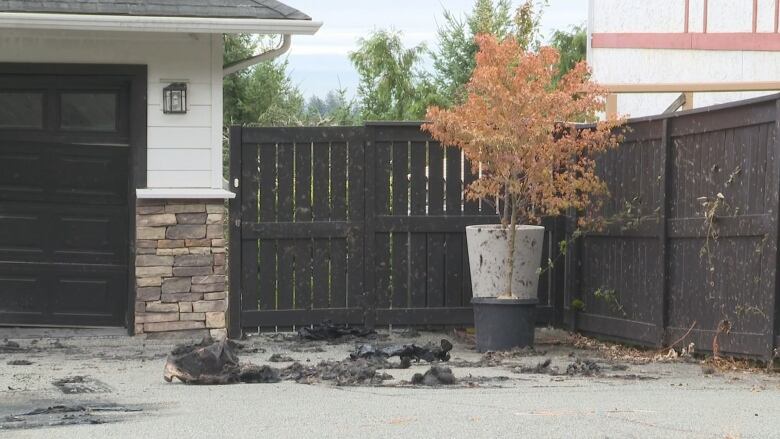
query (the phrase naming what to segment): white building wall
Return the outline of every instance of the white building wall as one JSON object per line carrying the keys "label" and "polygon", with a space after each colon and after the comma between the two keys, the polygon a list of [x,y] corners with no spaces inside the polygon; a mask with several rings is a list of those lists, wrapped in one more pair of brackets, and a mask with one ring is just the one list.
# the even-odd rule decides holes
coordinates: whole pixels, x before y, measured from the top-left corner
{"label": "white building wall", "polygon": [[[780,52],[758,51],[647,49],[633,48],[601,48],[588,46],[588,59],[595,81],[604,84],[651,84],[780,81]],[[653,33],[666,34],[685,32],[685,0],[590,0],[589,34]],[[748,0],[707,0],[706,33],[753,33],[753,2]],[[657,114],[664,111],[681,93],[658,93],[654,94],[618,94],[618,113],[636,117]],[[694,108],[775,93],[769,92],[742,92],[694,93]],[[758,0],[757,32],[774,32],[776,7],[774,0]],[[687,30],[691,33],[704,33],[704,0],[689,0],[688,23]]]}
{"label": "white building wall", "polygon": [[[18,30],[0,30],[0,62],[53,63],[140,64],[148,68],[147,125],[147,183],[149,188],[222,188],[222,39],[220,34],[160,34]],[[189,113],[181,115],[165,115],[162,110],[162,88],[172,82],[186,82],[188,86]]]}
{"label": "white building wall", "polygon": [[684,8],[670,7],[670,4],[682,4],[683,0],[591,0],[591,6],[596,14],[592,15],[594,20],[590,27],[593,33],[620,32],[677,32],[684,28]]}
{"label": "white building wall", "polygon": [[[775,52],[698,51],[682,50],[632,49],[594,49],[589,61],[594,71],[594,78],[597,82],[605,84],[645,84],[777,81],[780,77],[780,54]],[[662,113],[681,93],[618,94],[618,109],[620,113],[636,117]],[[719,93],[694,93],[694,107],[699,107],[717,104],[769,94],[774,92],[723,92]]]}

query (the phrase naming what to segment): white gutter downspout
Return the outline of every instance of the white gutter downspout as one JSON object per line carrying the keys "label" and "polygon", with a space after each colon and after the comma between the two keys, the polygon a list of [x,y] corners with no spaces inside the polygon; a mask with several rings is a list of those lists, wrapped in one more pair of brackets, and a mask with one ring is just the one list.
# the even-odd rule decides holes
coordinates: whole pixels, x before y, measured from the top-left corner
{"label": "white gutter downspout", "polygon": [[257,64],[261,62],[274,59],[286,53],[291,47],[292,36],[289,34],[284,34],[283,39],[279,47],[267,51],[243,60],[237,61],[223,66],[223,77],[233,74],[243,69]]}

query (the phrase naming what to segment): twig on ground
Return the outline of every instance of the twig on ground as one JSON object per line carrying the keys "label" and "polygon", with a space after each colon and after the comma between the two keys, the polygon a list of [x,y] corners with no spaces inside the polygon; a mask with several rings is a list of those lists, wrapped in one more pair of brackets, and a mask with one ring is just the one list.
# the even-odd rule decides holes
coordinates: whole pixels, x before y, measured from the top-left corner
{"label": "twig on ground", "polygon": [[684,341],[690,334],[694,328],[697,324],[697,321],[694,321],[690,328],[688,330],[684,335],[674,342],[668,346],[660,349],[655,352],[660,353],[664,353],[667,349],[672,348],[678,344]]}
{"label": "twig on ground", "polygon": [[720,347],[718,339],[720,334],[724,333],[728,334],[731,329],[731,325],[730,320],[724,319],[719,322],[712,344],[713,359],[717,361],[720,357]]}

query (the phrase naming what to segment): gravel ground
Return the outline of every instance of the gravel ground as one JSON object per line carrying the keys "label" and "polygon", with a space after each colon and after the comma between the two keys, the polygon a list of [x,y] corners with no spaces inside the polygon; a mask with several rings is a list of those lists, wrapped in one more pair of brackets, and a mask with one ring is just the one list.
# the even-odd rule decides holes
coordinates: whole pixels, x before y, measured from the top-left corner
{"label": "gravel ground", "polygon": [[[177,340],[114,336],[73,336],[65,338],[27,337],[0,329],[0,437],[29,438],[72,437],[82,438],[255,437],[292,438],[309,437],[360,438],[373,437],[567,437],[780,438],[780,375],[753,371],[718,372],[692,361],[638,363],[613,361],[592,350],[576,349],[564,332],[541,330],[535,351],[519,352],[486,360],[471,345],[448,334],[434,333],[381,335],[371,343],[427,343],[447,338],[455,345],[450,366],[459,383],[452,386],[424,387],[409,385],[413,374],[427,371],[429,364],[413,364],[411,368],[385,370],[395,378],[373,386],[336,386],[326,383],[304,384],[287,381],[276,384],[241,384],[225,386],[194,386],[163,382],[162,371],[166,356]],[[338,344],[299,341],[291,334],[265,334],[246,339],[240,360],[282,368],[291,363],[267,362],[273,353],[284,354],[305,365],[346,358],[361,340],[345,340]],[[2,339],[12,335],[10,348]]]}

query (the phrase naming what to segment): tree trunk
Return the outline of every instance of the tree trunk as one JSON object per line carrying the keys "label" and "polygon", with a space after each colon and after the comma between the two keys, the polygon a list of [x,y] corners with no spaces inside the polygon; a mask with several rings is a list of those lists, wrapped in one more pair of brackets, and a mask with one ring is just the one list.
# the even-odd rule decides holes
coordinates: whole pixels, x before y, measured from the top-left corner
{"label": "tree trunk", "polygon": [[509,267],[508,271],[509,275],[508,281],[507,294],[509,298],[513,297],[513,284],[512,280],[514,272],[515,245],[516,235],[517,209],[513,202],[511,208],[510,230],[509,249]]}
{"label": "tree trunk", "polygon": [[510,219],[510,214],[509,216],[511,201],[510,195],[508,192],[505,196],[503,213],[501,215],[501,221],[502,225],[506,226],[507,223]]}

